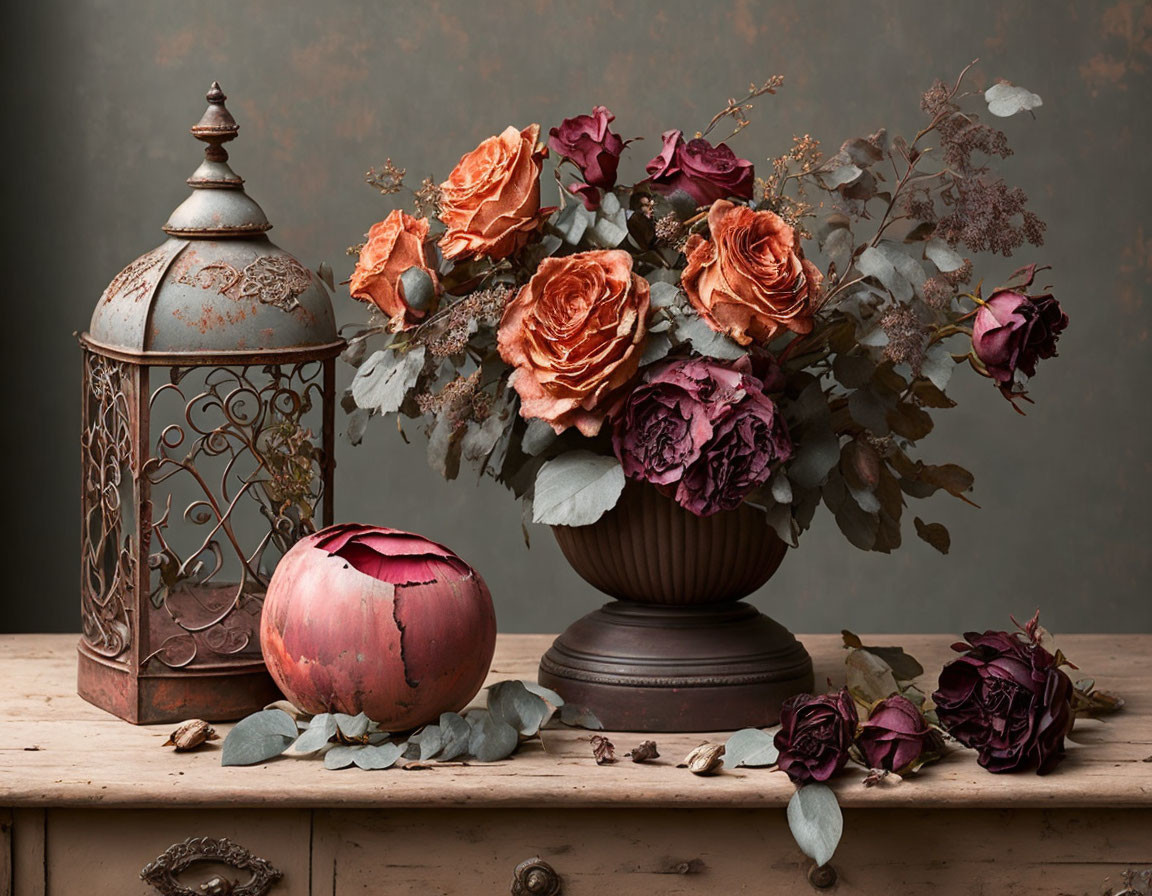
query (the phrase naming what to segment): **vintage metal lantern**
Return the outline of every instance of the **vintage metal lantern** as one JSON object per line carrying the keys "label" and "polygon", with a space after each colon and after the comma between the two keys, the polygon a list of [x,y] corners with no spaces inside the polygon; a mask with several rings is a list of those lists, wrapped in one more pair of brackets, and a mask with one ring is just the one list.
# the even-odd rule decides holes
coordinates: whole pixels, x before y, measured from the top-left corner
{"label": "vintage metal lantern", "polygon": [[334,362],[341,348],[328,289],[321,277],[267,239],[270,223],[228,164],[224,145],[239,133],[218,83],[207,94],[209,107],[191,133],[206,144],[205,159],[188,181],[193,192],[168,219],[166,242],[129,264],[106,288],[80,341],[84,357],[81,626],[78,685],[81,697],[136,724],[199,717],[214,721],[241,717],[278,696],[260,656],[259,621],[265,588],[276,561],[298,538],[332,521]]}

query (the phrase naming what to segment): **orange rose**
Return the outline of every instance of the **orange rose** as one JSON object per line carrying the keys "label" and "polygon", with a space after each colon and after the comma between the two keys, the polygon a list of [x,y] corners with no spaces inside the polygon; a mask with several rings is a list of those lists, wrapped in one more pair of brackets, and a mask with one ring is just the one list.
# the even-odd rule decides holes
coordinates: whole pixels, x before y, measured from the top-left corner
{"label": "orange rose", "polygon": [[801,334],[812,331],[812,302],[818,295],[823,277],[815,266],[804,258],[794,230],[772,211],[758,211],[720,199],[713,204],[708,215],[711,240],[693,234],[684,247],[687,263],[680,280],[692,304],[712,329],[726,334],[740,344],[767,343],[782,327]]}
{"label": "orange rose", "polygon": [[429,221],[415,218],[399,210],[394,210],[383,220],[371,228],[350,281],[350,292],[353,298],[373,303],[402,329],[407,329],[417,323],[435,307],[413,308],[405,298],[401,277],[410,267],[418,267],[429,275],[437,296],[440,290],[436,272],[430,264],[425,244],[429,231]]}
{"label": "orange rose", "polygon": [[538,143],[539,125],[533,124],[519,132],[510,126],[499,135],[483,141],[476,149],[462,157],[445,182],[441,184],[441,218],[447,229],[439,244],[446,257],[453,258],[487,256],[494,259],[506,258],[524,245],[540,223],[540,174],[545,151]]}
{"label": "orange rose", "polygon": [[497,335],[500,356],[515,369],[510,381],[521,398],[521,416],[545,420],[559,433],[573,424],[586,436],[597,435],[613,395],[631,380],[638,368],[647,331],[650,298],[648,282],[632,272],[632,257],[627,251],[588,251],[562,257],[549,257],[506,308]]}

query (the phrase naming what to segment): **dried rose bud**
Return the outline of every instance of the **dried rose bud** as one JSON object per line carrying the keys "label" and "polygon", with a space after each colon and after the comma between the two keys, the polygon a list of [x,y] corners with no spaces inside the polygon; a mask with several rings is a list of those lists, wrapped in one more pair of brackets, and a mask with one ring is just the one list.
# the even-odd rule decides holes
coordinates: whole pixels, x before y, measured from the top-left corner
{"label": "dried rose bud", "polygon": [[194,750],[207,741],[219,739],[219,737],[214,728],[204,721],[199,719],[184,721],[170,736],[163,746],[174,746],[176,752],[185,752]]}
{"label": "dried rose bud", "polygon": [[688,754],[678,767],[686,767],[693,773],[699,775],[709,775],[715,773],[721,766],[725,748],[723,743],[706,743],[697,747]]}
{"label": "dried rose bud", "polygon": [[600,735],[593,735],[590,740],[597,765],[616,762],[617,760],[614,746],[608,738]]}
{"label": "dried rose bud", "polygon": [[645,740],[626,755],[635,763],[642,763],[659,757],[657,745],[654,741],[649,740]]}

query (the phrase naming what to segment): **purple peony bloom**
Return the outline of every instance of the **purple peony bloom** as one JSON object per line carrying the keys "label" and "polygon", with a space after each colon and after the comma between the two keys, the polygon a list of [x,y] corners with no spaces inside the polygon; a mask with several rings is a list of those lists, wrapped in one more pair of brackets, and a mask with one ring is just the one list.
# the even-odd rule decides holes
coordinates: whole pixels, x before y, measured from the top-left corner
{"label": "purple peony bloom", "polygon": [[714,146],[704,139],[697,138],[684,142],[681,130],[669,130],[662,135],[663,147],[659,155],[652,159],[646,166],[652,186],[660,192],[671,193],[680,190],[686,192],[700,205],[708,205],[716,200],[731,197],[749,199],[753,196],[754,171],[752,162],[738,158],[725,143]]}
{"label": "purple peony bloom", "polygon": [[1018,370],[1029,377],[1034,376],[1038,360],[1055,356],[1058,337],[1068,324],[1068,316],[1052,295],[1030,296],[1010,290],[1002,290],[993,294],[977,312],[973,327],[973,348],[976,355],[1004,392],[1013,392]]}
{"label": "purple peony bloom", "polygon": [[836,693],[814,697],[808,694],[797,695],[786,700],[781,709],[780,728],[775,735],[774,744],[779,752],[778,766],[797,785],[826,781],[843,768],[849,757],[849,749],[855,736],[858,716],[855,704],[845,688]]}
{"label": "purple peony bloom", "polygon": [[[605,106],[596,106],[591,115],[580,115],[564,120],[559,126],[550,130],[549,147],[560,156],[573,162],[581,171],[587,186],[602,189],[610,189],[615,185],[619,158],[627,142],[608,128],[614,117]],[[579,194],[587,205],[589,193],[598,199],[597,191],[584,188],[578,190],[570,187],[571,191]]]}
{"label": "purple peony bloom", "polygon": [[1047,650],[1017,633],[989,631],[965,634],[966,642],[953,645],[965,655],[943,667],[933,698],[941,724],[957,741],[978,751],[978,764],[992,772],[1005,772],[1034,767],[1040,775],[1051,771],[1064,755],[1064,737],[1071,725],[1073,684]]}
{"label": "purple peony bloom", "polygon": [[627,476],[667,489],[679,504],[700,517],[738,506],[752,489],[769,479],[774,465],[791,457],[792,446],[782,417],[746,358],[731,364],[700,358],[667,362],[649,369],[641,383],[613,415],[613,446]]}
{"label": "purple peony bloom", "polygon": [[929,726],[919,708],[907,698],[901,695],[895,695],[877,703],[864,723],[857,738],[857,745],[869,767],[903,773],[927,751],[939,749],[938,736]]}

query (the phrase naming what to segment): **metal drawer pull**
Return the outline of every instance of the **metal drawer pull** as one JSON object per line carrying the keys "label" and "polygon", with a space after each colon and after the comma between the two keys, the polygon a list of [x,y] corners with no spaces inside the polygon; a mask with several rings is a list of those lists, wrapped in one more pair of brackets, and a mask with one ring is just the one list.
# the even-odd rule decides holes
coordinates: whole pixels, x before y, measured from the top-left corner
{"label": "metal drawer pull", "polygon": [[[282,873],[263,858],[253,855],[250,851],[226,838],[198,837],[170,846],[163,854],[143,868],[140,877],[164,896],[265,896],[282,877]],[[227,865],[238,870],[250,872],[251,877],[242,884],[216,875],[202,883],[196,890],[183,886],[175,877],[200,861]]]}
{"label": "metal drawer pull", "polygon": [[561,896],[561,883],[559,875],[549,864],[537,856],[520,863],[516,868],[511,888],[511,896]]}
{"label": "metal drawer pull", "polygon": [[821,889],[828,889],[835,885],[838,877],[834,868],[829,864],[818,866],[814,864],[810,868],[807,875],[808,881],[814,888]]}

